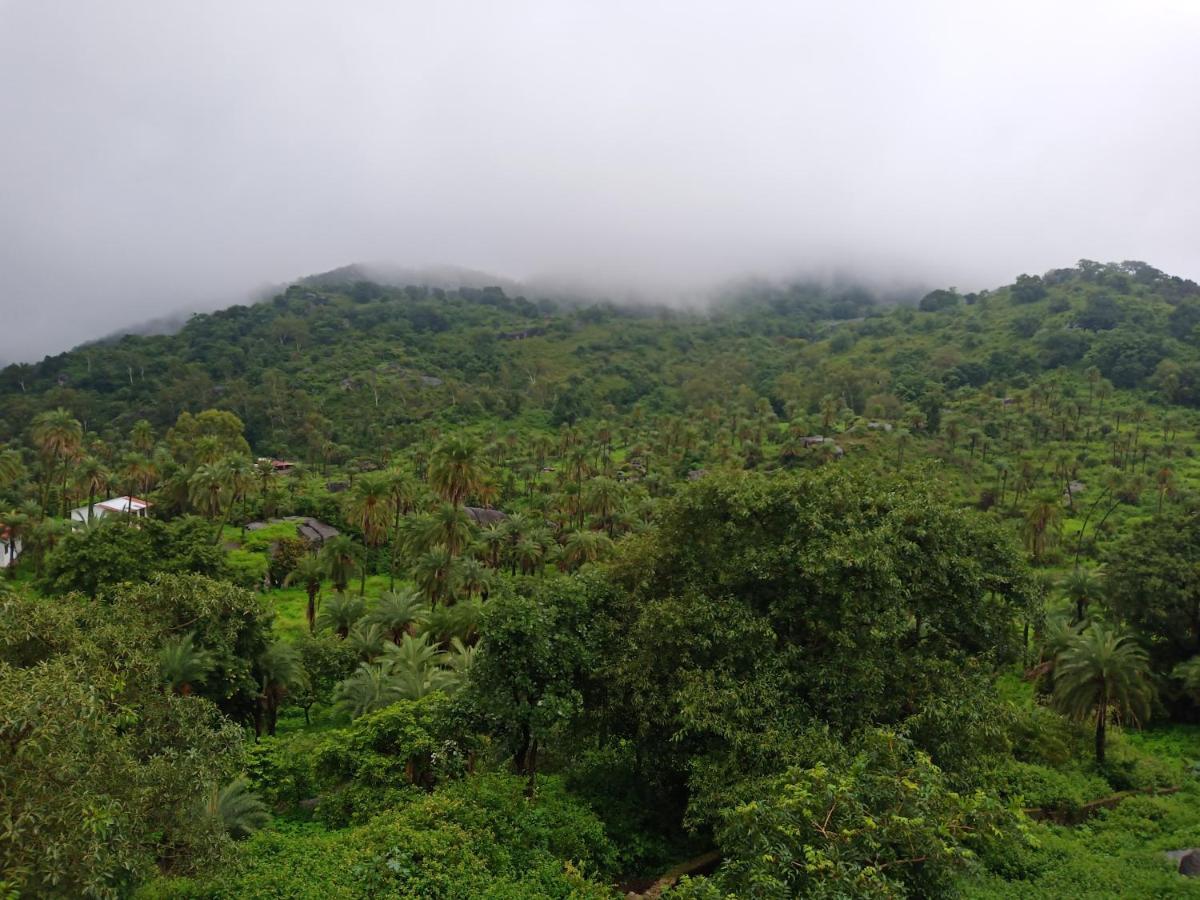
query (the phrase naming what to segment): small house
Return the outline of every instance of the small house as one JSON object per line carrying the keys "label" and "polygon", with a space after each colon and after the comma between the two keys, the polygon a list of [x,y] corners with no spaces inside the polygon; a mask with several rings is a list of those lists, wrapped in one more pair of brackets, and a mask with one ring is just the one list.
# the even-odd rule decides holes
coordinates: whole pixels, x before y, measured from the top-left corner
{"label": "small house", "polygon": [[326,541],[338,536],[340,532],[337,528],[310,517],[290,517],[286,520],[296,522],[298,536],[314,547],[322,547]]}
{"label": "small house", "polygon": [[20,539],[15,537],[7,526],[0,525],[0,569],[7,568],[15,563],[22,550],[22,545]]}
{"label": "small house", "polygon": [[[122,496],[108,499],[94,503],[91,508],[93,520],[111,515],[128,515],[141,518],[147,517],[149,507],[153,505],[148,501],[137,497],[129,496]],[[85,523],[89,521],[89,507],[85,505],[71,510],[71,519],[75,521]]]}

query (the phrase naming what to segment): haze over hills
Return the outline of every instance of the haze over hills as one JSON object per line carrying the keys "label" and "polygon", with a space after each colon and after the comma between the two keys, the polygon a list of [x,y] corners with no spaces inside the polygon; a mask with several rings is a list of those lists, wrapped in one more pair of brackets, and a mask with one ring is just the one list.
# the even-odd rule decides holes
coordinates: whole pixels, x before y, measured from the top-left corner
{"label": "haze over hills", "polygon": [[[832,268],[815,273],[776,279],[749,275],[703,285],[654,287],[613,280],[606,286],[597,280],[590,282],[564,275],[535,277],[522,281],[474,269],[452,266],[411,267],[384,263],[353,263],[323,272],[301,277],[290,283],[325,288],[343,287],[362,281],[398,288],[410,286],[450,290],[498,287],[511,296],[521,296],[569,308],[601,303],[631,308],[669,308],[681,310],[703,311],[734,305],[748,298],[799,285],[821,290],[864,292],[881,304],[914,303],[931,287],[909,279],[873,277],[860,278],[853,273]],[[77,345],[110,344],[127,335],[144,336],[176,334],[192,316],[216,312],[228,305],[213,301],[205,306],[187,309],[126,325]],[[287,288],[286,284],[262,285],[246,294],[246,303],[263,303]]]}
{"label": "haze over hills", "polygon": [[603,3],[580,0],[258,0],[0,3],[0,376],[0,899],[175,900],[442,898],[625,900],[1063,900],[1200,896],[1200,115],[1200,4],[1194,0],[879,0]]}
{"label": "haze over hills", "polygon": [[[702,874],[692,900],[752,894],[767,878],[788,886],[778,896],[1168,896],[1181,878],[1162,852],[1193,843],[1200,784],[1191,774],[1200,664],[1194,623],[1200,532],[1200,285],[1139,262],[1087,262],[970,293],[940,287],[905,305],[836,279],[739,284],[718,304],[690,307],[530,297],[482,273],[440,272],[443,286],[379,283],[415,277],[356,265],[296,282],[259,301],[190,317],[177,334],[127,336],[0,371],[0,533],[9,573],[0,585],[0,721],[23,721],[35,736],[0,803],[20,806],[12,821],[51,823],[56,841],[90,842],[82,808],[130,796],[120,820],[131,836],[127,853],[38,854],[46,829],[14,843],[20,885],[52,884],[116,871],[131,857],[152,895],[254,897],[309,894],[314,883],[347,897],[623,895],[692,859]],[[1146,736],[1109,720],[1107,695],[1075,692],[1071,667],[1118,657],[1131,692],[1121,701],[1161,724]],[[134,496],[149,501],[151,517],[109,518],[101,497]],[[122,692],[113,712],[100,703],[81,725],[78,703],[92,685]],[[778,860],[834,852],[844,862],[808,871]],[[221,817],[221,796],[256,814],[229,827]],[[71,793],[44,789],[61,771],[85,769]],[[215,812],[198,813],[195,783],[208,778]],[[109,661],[119,649],[131,670],[114,685]],[[915,840],[939,861],[911,870]],[[96,742],[104,742],[105,774],[91,770]],[[145,728],[128,729],[128,709],[145,710]],[[818,796],[798,819],[788,799]],[[1117,808],[1073,830],[1090,808]],[[159,861],[187,855],[188,876]],[[177,749],[171,767],[159,765],[163,746]],[[768,834],[771,853],[744,834]]]}

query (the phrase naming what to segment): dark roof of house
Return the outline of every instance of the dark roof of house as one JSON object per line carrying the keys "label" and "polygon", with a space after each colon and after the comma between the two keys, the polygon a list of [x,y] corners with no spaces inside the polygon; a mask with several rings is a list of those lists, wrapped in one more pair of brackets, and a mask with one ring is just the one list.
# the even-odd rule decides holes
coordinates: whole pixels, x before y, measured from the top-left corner
{"label": "dark roof of house", "polygon": [[311,543],[321,544],[340,534],[339,530],[314,518],[308,517],[291,517],[287,520],[296,522],[298,535]]}
{"label": "dark roof of house", "polygon": [[472,507],[465,507],[466,513],[478,524],[484,526],[504,521],[508,518],[504,512],[495,509]]}

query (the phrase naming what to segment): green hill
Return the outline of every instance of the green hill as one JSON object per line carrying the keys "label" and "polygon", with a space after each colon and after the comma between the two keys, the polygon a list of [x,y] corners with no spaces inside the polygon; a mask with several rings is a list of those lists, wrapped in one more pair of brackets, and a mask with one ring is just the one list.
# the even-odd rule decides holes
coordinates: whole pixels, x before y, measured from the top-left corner
{"label": "green hill", "polygon": [[[1200,459],[1200,286],[1137,263],[1082,263],[984,292],[941,289],[897,305],[858,287],[800,283],[746,285],[701,310],[526,298],[513,286],[436,287],[371,283],[354,267],[299,282],[268,301],[194,317],[175,334],[122,337],[0,372],[0,547],[10,564],[0,579],[0,814],[0,893],[159,897],[392,896],[613,897],[689,869],[666,897],[1111,897],[1197,894],[1163,854],[1199,844],[1196,720],[1200,720]],[[117,493],[150,501],[147,518],[110,514],[95,503]]]}

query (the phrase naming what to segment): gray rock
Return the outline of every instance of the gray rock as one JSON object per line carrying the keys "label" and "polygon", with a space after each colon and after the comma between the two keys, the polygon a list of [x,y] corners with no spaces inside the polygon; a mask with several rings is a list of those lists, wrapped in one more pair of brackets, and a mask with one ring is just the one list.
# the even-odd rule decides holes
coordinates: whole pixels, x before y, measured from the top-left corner
{"label": "gray rock", "polygon": [[1179,862],[1179,873],[1188,877],[1196,877],[1200,876],[1200,849],[1193,849],[1181,858]]}

